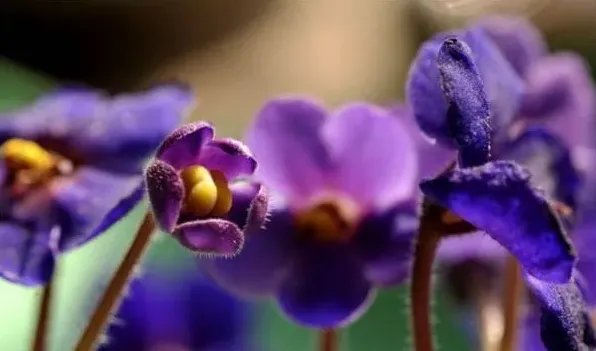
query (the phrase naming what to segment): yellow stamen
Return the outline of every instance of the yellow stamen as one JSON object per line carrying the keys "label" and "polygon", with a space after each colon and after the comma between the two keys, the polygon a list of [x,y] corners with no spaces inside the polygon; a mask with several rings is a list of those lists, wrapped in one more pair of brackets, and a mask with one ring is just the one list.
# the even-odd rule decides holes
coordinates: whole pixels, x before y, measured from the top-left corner
{"label": "yellow stamen", "polygon": [[51,170],[55,166],[56,161],[52,154],[47,151],[35,142],[17,138],[6,141],[0,148],[0,156],[6,160],[9,165],[14,167],[28,169],[37,171],[39,173],[44,173]]}
{"label": "yellow stamen", "polygon": [[331,204],[322,204],[306,212],[301,213],[296,216],[296,224],[300,231],[311,236],[317,240],[328,242],[347,241],[350,237],[352,233],[352,229],[341,215],[335,205]]}
{"label": "yellow stamen", "polygon": [[211,174],[214,182],[217,188],[217,199],[211,213],[212,216],[222,216],[226,214],[231,210],[232,204],[232,194],[228,186],[228,182],[223,173],[218,171],[212,171]]}

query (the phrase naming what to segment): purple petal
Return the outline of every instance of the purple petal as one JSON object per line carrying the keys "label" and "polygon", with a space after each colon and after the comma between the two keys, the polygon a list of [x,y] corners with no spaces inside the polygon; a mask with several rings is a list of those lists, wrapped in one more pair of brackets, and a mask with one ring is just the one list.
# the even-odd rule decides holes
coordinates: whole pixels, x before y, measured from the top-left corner
{"label": "purple petal", "polygon": [[252,175],[257,167],[257,163],[246,146],[236,140],[230,139],[219,139],[211,142],[206,145],[202,152],[198,163],[209,169],[218,170],[224,173],[226,179],[231,180],[240,177],[244,177]]}
{"label": "purple petal", "polygon": [[209,260],[205,262],[206,269],[216,282],[227,290],[241,296],[267,296],[273,294],[277,289],[282,280],[286,278],[294,256],[293,247],[294,234],[293,225],[293,218],[291,214],[285,211],[274,211],[264,230],[257,231],[247,234],[244,247],[240,253],[233,258]]}
{"label": "purple petal", "polygon": [[464,167],[478,166],[488,162],[490,155],[490,114],[488,100],[480,74],[472,57],[471,49],[463,42],[455,38],[451,38],[444,41],[439,51],[437,61],[441,79],[441,85],[449,106],[447,112],[447,124],[451,135],[454,139],[459,153],[460,164]]}
{"label": "purple petal", "polygon": [[52,229],[42,226],[33,230],[24,227],[16,223],[4,222],[0,222],[0,277],[15,283],[27,286],[35,286],[47,283],[53,274],[55,259],[54,249],[56,237],[52,234]]}
{"label": "purple petal", "polygon": [[183,182],[175,169],[165,162],[155,159],[148,167],[145,173],[145,181],[147,188],[150,203],[157,222],[164,231],[171,233],[178,221],[182,207],[185,194]]}
{"label": "purple petal", "polygon": [[391,286],[402,283],[408,276],[410,272],[410,263],[412,259],[414,238],[419,224],[416,205],[413,200],[382,212],[370,215],[361,223],[357,232],[352,241],[364,264],[364,268],[367,279],[377,286]]}
{"label": "purple petal", "polygon": [[579,289],[574,281],[564,284],[555,284],[528,277],[528,285],[541,304],[540,332],[542,341],[548,351],[557,351],[562,350],[577,351],[592,350],[596,349],[596,335]]}
{"label": "purple petal", "polygon": [[479,27],[489,36],[499,49],[503,55],[520,76],[523,76],[530,66],[547,53],[547,49],[545,41],[538,29],[529,21],[521,17],[497,16],[490,16],[483,18],[474,24],[473,27]]}
{"label": "purple petal", "polygon": [[596,126],[593,121],[596,115],[596,90],[592,82],[590,72],[587,64],[580,56],[570,53],[560,53],[543,59],[533,64],[529,69],[526,76],[527,84],[527,92],[523,100],[522,112],[525,117],[533,118],[535,123],[543,123],[551,130],[559,134],[568,146],[593,146],[593,131]]}
{"label": "purple petal", "polygon": [[259,163],[257,173],[265,185],[275,192],[290,198],[294,201],[305,200],[322,188],[326,182],[326,173],[331,164],[325,147],[319,135],[322,126],[326,119],[326,113],[322,106],[308,100],[293,98],[281,98],[269,102],[262,108],[247,134],[247,143]]}
{"label": "purple petal", "polygon": [[312,245],[303,249],[293,266],[291,272],[282,284],[278,297],[278,301],[282,310],[290,319],[303,326],[322,329],[343,327],[355,321],[365,312],[372,301],[375,292],[365,277],[361,264],[358,258],[350,247],[342,245]]}
{"label": "purple petal", "polygon": [[233,196],[232,207],[226,218],[233,222],[247,234],[260,229],[263,225],[267,216],[268,211],[269,199],[266,188],[257,183],[241,181],[241,182],[233,183],[230,187]]}
{"label": "purple petal", "polygon": [[156,152],[156,158],[171,165],[175,169],[179,170],[192,165],[199,164],[198,159],[205,145],[212,141],[214,136],[214,130],[212,126],[205,122],[200,121],[181,126],[173,132],[167,136]]}
{"label": "purple petal", "polygon": [[196,253],[204,255],[208,257],[231,257],[239,253],[242,249],[245,240],[244,235],[240,228],[235,224],[229,221],[222,219],[203,219],[184,223],[176,227],[173,234],[176,236],[182,245]]}
{"label": "purple petal", "polygon": [[192,93],[185,87],[169,85],[154,88],[146,92],[133,95],[121,95],[117,97],[107,97],[96,91],[83,89],[73,90],[64,90],[50,94],[26,109],[14,112],[0,118],[0,143],[11,137],[18,137],[42,141],[57,146],[60,151],[76,152],[77,156],[85,160],[88,164],[117,171],[136,172],[141,170],[145,158],[151,155],[167,134],[171,132],[180,122],[193,100]]}
{"label": "purple petal", "polygon": [[568,147],[559,139],[548,131],[538,128],[528,128],[520,135],[505,146],[499,158],[515,161],[527,168],[532,175],[532,182],[541,188],[551,197],[575,210],[580,190],[580,176],[572,161]]}
{"label": "purple petal", "polygon": [[334,186],[338,187],[340,191],[350,195],[363,206],[386,207],[411,195],[415,189],[415,184],[417,177],[417,160],[413,142],[398,120],[384,110],[365,104],[351,104],[335,112],[327,121],[322,130],[322,135],[335,166]]}
{"label": "purple petal", "polygon": [[540,336],[540,319],[539,312],[532,310],[530,315],[524,321],[522,327],[522,332],[519,338],[519,350],[544,351],[548,351],[545,347]]}
{"label": "purple petal", "polygon": [[508,253],[501,245],[485,233],[480,232],[450,237],[441,240],[437,255],[439,261],[451,265],[460,263],[464,261],[472,260],[483,261],[491,261],[495,262],[507,257]]}
{"label": "purple petal", "polygon": [[537,278],[552,282],[567,282],[570,278],[575,259],[573,250],[561,225],[543,195],[530,184],[530,175],[515,163],[504,161],[497,161],[480,167],[456,170],[432,180],[421,182],[421,188],[424,194],[488,234],[514,255],[528,272]]}
{"label": "purple petal", "polygon": [[87,167],[78,169],[73,177],[59,180],[52,184],[52,190],[55,200],[55,208],[61,230],[61,234],[58,249],[62,251],[69,250],[81,245],[101,234],[117,221],[124,217],[142,198],[142,177],[115,174],[92,168]]}

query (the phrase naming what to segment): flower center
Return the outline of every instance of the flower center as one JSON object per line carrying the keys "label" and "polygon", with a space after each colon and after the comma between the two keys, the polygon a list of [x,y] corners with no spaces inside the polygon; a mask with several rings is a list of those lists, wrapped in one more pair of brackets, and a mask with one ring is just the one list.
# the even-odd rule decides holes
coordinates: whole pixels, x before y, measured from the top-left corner
{"label": "flower center", "polygon": [[53,177],[60,174],[70,173],[73,167],[72,163],[59,155],[49,152],[38,144],[32,141],[14,138],[6,141],[0,147],[0,156],[4,161],[7,171],[6,183],[4,185],[9,187],[11,194],[15,196],[19,196],[31,189],[47,182]]}
{"label": "flower center", "polygon": [[181,173],[181,177],[183,181],[186,194],[183,206],[183,210],[188,213],[201,217],[218,217],[226,215],[230,210],[232,206],[232,194],[229,188],[228,182],[223,173],[215,170],[209,170],[201,166],[191,166],[184,169]]}
{"label": "flower center", "polygon": [[353,235],[355,227],[354,221],[350,221],[348,216],[339,204],[332,202],[323,202],[303,212],[299,212],[295,217],[296,225],[300,233],[309,237],[317,241],[342,243],[348,241]]}

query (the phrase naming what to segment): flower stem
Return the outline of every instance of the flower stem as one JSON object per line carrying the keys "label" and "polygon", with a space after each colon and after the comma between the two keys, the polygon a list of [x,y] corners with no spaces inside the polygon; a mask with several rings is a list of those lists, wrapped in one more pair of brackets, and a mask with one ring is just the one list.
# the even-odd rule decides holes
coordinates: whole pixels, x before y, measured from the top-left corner
{"label": "flower stem", "polygon": [[40,304],[35,336],[32,351],[43,351],[47,349],[48,322],[50,318],[52,295],[53,295],[54,277],[51,277],[47,284],[43,288]]}
{"label": "flower stem", "polygon": [[336,330],[332,329],[326,329],[321,331],[320,332],[320,351],[339,351],[338,343],[339,344],[338,340],[338,336]]}
{"label": "flower stem", "polygon": [[480,345],[482,351],[499,351],[499,349],[503,335],[503,315],[499,301],[497,301],[491,296],[487,297],[486,295],[478,297],[477,310],[479,323]]}
{"label": "flower stem", "polygon": [[431,299],[432,290],[431,288],[432,272],[435,254],[440,240],[440,237],[433,223],[433,219],[431,215],[423,215],[420,224],[417,243],[416,244],[413,267],[412,280],[410,287],[410,291],[412,314],[412,321],[414,348],[415,351],[434,351],[432,328],[431,323]]}
{"label": "flower stem", "polygon": [[113,310],[116,306],[122,295],[137,263],[139,262],[150,243],[152,234],[155,228],[155,224],[152,214],[148,211],[137,233],[133,242],[109,284],[93,314],[75,349],[77,351],[91,351],[100,336],[104,330],[106,324]]}
{"label": "flower stem", "polygon": [[519,315],[520,301],[522,297],[523,287],[520,269],[519,265],[514,257],[509,257],[506,263],[504,294],[503,305],[503,338],[502,336],[500,351],[512,351],[516,349],[516,344]]}

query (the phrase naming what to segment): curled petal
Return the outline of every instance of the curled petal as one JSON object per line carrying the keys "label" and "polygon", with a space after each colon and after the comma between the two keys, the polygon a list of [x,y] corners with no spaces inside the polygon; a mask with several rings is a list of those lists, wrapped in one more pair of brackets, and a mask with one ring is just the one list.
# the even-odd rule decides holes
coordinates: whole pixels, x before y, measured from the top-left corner
{"label": "curled petal", "polygon": [[278,301],[283,312],[291,319],[300,325],[322,329],[344,327],[355,321],[367,310],[375,295],[375,291],[364,276],[361,264],[349,247],[338,245],[313,245],[303,249],[293,266],[291,272],[281,285],[278,297]]}
{"label": "curled petal", "polygon": [[596,349],[596,335],[580,291],[573,280],[566,284],[555,284],[541,281],[532,277],[527,277],[528,285],[541,304],[540,333],[542,341],[548,351],[557,351],[561,350],[580,351]]}
{"label": "curled petal", "polygon": [[218,258],[204,262],[209,275],[221,286],[239,296],[254,297],[268,296],[273,294],[288,274],[290,266],[294,258],[294,253],[293,241],[295,232],[293,228],[293,218],[289,212],[281,210],[272,212],[270,220],[262,230],[247,233],[244,247],[239,254],[231,258]]}
{"label": "curled petal", "polygon": [[559,53],[542,59],[534,64],[529,68],[526,76],[527,92],[524,97],[522,108],[523,116],[531,119],[533,123],[545,124],[548,129],[556,132],[569,146],[592,146],[593,142],[592,132],[596,127],[593,121],[596,115],[596,92],[587,63],[578,55],[571,53]]}
{"label": "curled petal", "polygon": [[214,139],[214,130],[212,126],[205,122],[200,121],[181,126],[173,132],[167,136],[156,152],[156,158],[171,165],[175,169],[180,170],[188,166],[198,163],[199,156],[204,146]]}
{"label": "curled petal", "polygon": [[157,222],[164,231],[171,233],[179,219],[185,193],[182,181],[175,169],[167,163],[156,159],[148,167],[145,173],[145,181],[147,188],[150,203]]}
{"label": "curled petal", "polygon": [[530,66],[547,53],[547,46],[539,30],[529,21],[521,17],[497,16],[489,16],[483,18],[474,24],[473,27],[478,27],[485,31],[485,32],[496,45],[506,59],[521,77],[523,76]]}
{"label": "curled petal", "polygon": [[488,100],[480,74],[472,56],[471,49],[463,42],[456,38],[451,38],[444,41],[439,51],[437,61],[441,79],[441,85],[448,103],[447,122],[449,130],[457,145],[459,152],[460,164],[464,167],[477,166],[488,162],[490,155],[490,114]]}
{"label": "curled petal", "polygon": [[173,234],[177,237],[181,244],[196,253],[204,255],[208,257],[231,257],[240,252],[244,244],[245,239],[243,233],[237,225],[229,221],[221,219],[206,219],[187,222],[176,227]]}
{"label": "curled petal", "polygon": [[58,222],[60,226],[61,232],[58,248],[61,252],[81,245],[98,236],[127,214],[141,199],[143,194],[142,177],[116,174],[93,168],[86,167],[78,169],[73,177],[60,180],[52,184],[52,190],[55,201],[54,205]]}
{"label": "curled petal", "polygon": [[198,163],[209,169],[222,171],[228,180],[232,180],[239,177],[244,177],[252,175],[257,167],[257,163],[246,146],[236,140],[230,139],[219,139],[208,143],[203,150],[199,159]]}
{"label": "curled petal", "polygon": [[412,140],[398,120],[382,109],[366,104],[351,104],[337,111],[326,121],[321,133],[334,164],[334,186],[338,187],[340,191],[350,195],[363,206],[386,207],[396,202],[404,199],[413,193],[417,176],[417,158]]}
{"label": "curled petal", "polygon": [[426,196],[457,214],[480,230],[484,231],[508,250],[517,258],[528,273],[544,281],[563,283],[569,281],[575,260],[573,249],[560,223],[543,194],[535,189],[530,183],[530,175],[515,163],[504,161],[497,161],[480,167],[464,169],[457,169],[434,179],[422,182],[420,187]]}
{"label": "curled petal", "polygon": [[324,144],[320,137],[320,130],[326,118],[326,111],[317,104],[308,100],[295,98],[282,98],[268,102],[259,113],[247,134],[247,144],[253,152],[255,157],[259,162],[257,173],[261,181],[273,191],[295,200],[306,200],[317,192],[326,182],[325,175],[330,167],[330,161]]}
{"label": "curled petal", "polygon": [[251,182],[243,182],[233,183],[230,188],[233,195],[233,204],[229,214],[226,218],[235,223],[238,227],[242,228],[245,233],[250,233],[259,229],[263,226],[268,213],[269,197],[265,187],[259,184]]}
{"label": "curled petal", "polygon": [[0,222],[0,277],[15,283],[27,286],[35,286],[47,283],[51,277],[54,269],[55,259],[55,241],[59,232],[54,236],[51,228],[41,226],[32,231],[16,223],[4,222]]}

